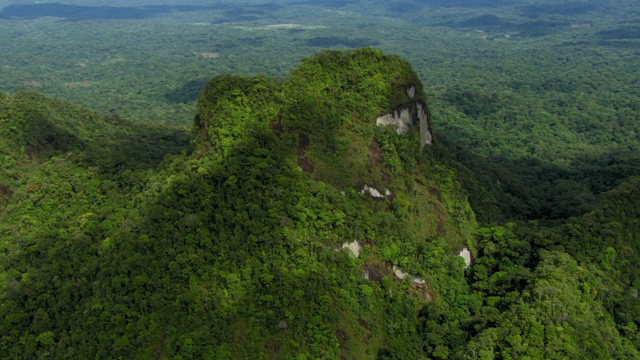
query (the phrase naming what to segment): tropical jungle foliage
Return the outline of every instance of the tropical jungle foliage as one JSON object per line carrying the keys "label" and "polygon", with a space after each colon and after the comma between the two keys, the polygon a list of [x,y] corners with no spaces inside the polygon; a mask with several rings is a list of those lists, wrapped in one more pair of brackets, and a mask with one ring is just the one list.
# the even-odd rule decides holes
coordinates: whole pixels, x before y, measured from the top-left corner
{"label": "tropical jungle foliage", "polygon": [[[335,1],[268,4],[264,2],[174,5],[143,1],[135,9],[116,2],[14,5],[1,8],[0,113],[0,352],[1,358],[268,359],[627,359],[640,358],[640,272],[640,165],[638,143],[637,2],[431,1]],[[399,136],[393,127],[376,127],[376,118],[414,102],[426,103],[434,121],[434,144],[421,148],[416,127]],[[469,268],[457,253],[466,246],[474,255]],[[416,99],[407,95],[416,86]]]}

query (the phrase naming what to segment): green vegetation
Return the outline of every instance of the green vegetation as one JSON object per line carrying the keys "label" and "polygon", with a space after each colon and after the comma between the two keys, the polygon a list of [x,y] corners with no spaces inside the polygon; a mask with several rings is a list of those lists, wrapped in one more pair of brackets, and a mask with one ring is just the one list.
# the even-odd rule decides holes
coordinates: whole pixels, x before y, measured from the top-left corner
{"label": "green vegetation", "polygon": [[[451,253],[469,241],[476,227],[472,211],[453,172],[436,163],[427,151],[421,151],[415,130],[403,136],[376,128],[375,117],[411,100],[405,93],[402,103],[397,89],[420,85],[410,66],[400,58],[369,49],[347,52],[324,52],[304,62],[286,81],[232,76],[214,77],[200,97],[190,150],[160,164],[139,151],[125,154],[131,163],[112,161],[99,149],[124,147],[116,141],[130,124],[28,92],[5,97],[4,121],[35,154],[30,169],[17,168],[17,181],[5,185],[12,192],[2,212],[1,240],[3,252],[2,296],[2,351],[12,356],[181,358],[256,358],[318,358],[394,356],[414,357],[421,353],[420,322],[414,314],[441,289],[460,292],[465,288],[462,263]],[[354,168],[344,181],[334,177],[348,166],[329,160],[342,157],[350,143],[380,144],[380,160],[368,161],[367,149],[348,156]],[[334,90],[311,102],[309,84],[332,78],[335,84],[351,84],[342,92]],[[394,264],[429,280],[428,285],[398,280],[391,270]],[[393,190],[393,195],[379,200],[356,191],[367,183]],[[366,246],[357,260],[338,248],[356,239]],[[357,107],[340,117],[322,113],[331,109],[325,103]],[[375,272],[377,281],[361,278],[364,270]],[[367,87],[369,103],[355,90]],[[297,166],[302,158],[310,165],[319,171]],[[33,128],[48,129],[49,139]],[[307,148],[300,148],[299,139],[305,136]],[[69,111],[63,122],[54,120]],[[336,72],[342,66],[352,71]],[[370,87],[372,77],[379,85]],[[299,111],[302,101],[307,112]]]}
{"label": "green vegetation", "polygon": [[[0,29],[5,36],[0,38],[4,56],[0,61],[1,91],[13,92],[28,88],[122,118],[189,126],[195,114],[195,102],[210,77],[222,74],[249,76],[262,74],[284,80],[303,58],[326,47],[342,49],[358,46],[374,46],[408,60],[422,81],[433,112],[433,120],[437,135],[483,159],[466,162],[467,155],[455,155],[471,170],[499,167],[489,176],[505,185],[491,194],[507,216],[492,214],[491,209],[477,209],[479,219],[483,222],[537,219],[556,219],[593,210],[597,195],[618,185],[626,177],[639,174],[638,119],[637,25],[640,9],[635,1],[623,1],[609,7],[593,1],[550,3],[538,1],[497,1],[355,2],[331,1],[277,5],[256,1],[240,4],[222,3],[215,5],[195,0],[179,6],[162,6],[152,1],[139,1],[140,7],[124,9],[127,14],[139,14],[135,19],[111,19],[111,14],[121,8],[63,8],[45,4],[35,5],[20,19],[11,19],[17,7],[4,7],[0,13]],[[97,1],[68,1],[71,5],[124,6],[128,4]],[[474,198],[478,187],[469,192],[476,207],[485,200]],[[47,13],[76,21],[64,21],[55,17],[36,17]],[[90,18],[77,19],[79,13]]]}
{"label": "green vegetation", "polygon": [[[277,5],[262,3],[164,6],[147,0],[129,9],[107,7],[127,4],[67,2],[75,6],[5,7],[0,14],[2,91],[0,95],[0,352],[2,358],[241,359],[640,359],[640,255],[640,176],[637,5],[633,0],[604,5],[590,1],[551,3],[539,1],[328,1]],[[423,102],[433,117],[434,144],[421,148],[416,126],[399,136],[393,127],[376,127],[376,118],[413,102]],[[465,246],[475,262],[468,268],[457,254]],[[362,245],[357,257],[342,244]],[[406,92],[416,86],[415,100]],[[31,17],[18,11],[39,11]]]}

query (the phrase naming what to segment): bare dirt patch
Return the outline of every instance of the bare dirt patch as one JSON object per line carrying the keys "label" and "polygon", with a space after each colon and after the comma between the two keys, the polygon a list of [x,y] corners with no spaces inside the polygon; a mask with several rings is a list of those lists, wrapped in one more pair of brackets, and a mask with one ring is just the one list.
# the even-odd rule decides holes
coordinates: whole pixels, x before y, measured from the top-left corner
{"label": "bare dirt patch", "polygon": [[[387,183],[390,183],[391,181],[391,176],[387,173],[383,171],[382,170],[381,175],[382,179]],[[392,201],[394,197],[395,199],[395,194],[393,194],[391,195],[392,199],[391,199]]]}
{"label": "bare dirt patch", "polygon": [[440,190],[438,188],[434,187],[430,187],[428,190],[430,194],[436,197],[439,202],[441,202],[442,201],[441,194]]}
{"label": "bare dirt patch", "polygon": [[370,326],[369,322],[362,318],[358,318],[357,321],[359,325],[367,329],[371,329],[371,324]]}
{"label": "bare dirt patch", "polygon": [[299,143],[297,149],[297,157],[298,155],[297,163],[302,169],[304,171],[308,173],[313,173],[314,167],[310,162],[306,154],[309,147],[310,141],[309,137],[305,134],[301,134],[299,138]]}
{"label": "bare dirt patch", "polygon": [[9,187],[9,186],[6,185],[2,183],[0,183],[0,195],[2,195],[11,196],[13,193]]}
{"label": "bare dirt patch", "polygon": [[304,171],[308,173],[313,173],[315,168],[314,167],[306,157],[298,157],[297,163],[302,169]]}
{"label": "bare dirt patch", "polygon": [[440,218],[437,222],[436,231],[437,235],[443,237],[445,236],[443,229],[444,229],[444,221],[441,219]]}
{"label": "bare dirt patch", "polygon": [[382,164],[382,150],[381,146],[378,141],[374,138],[369,146],[368,159],[373,165],[378,165]]}

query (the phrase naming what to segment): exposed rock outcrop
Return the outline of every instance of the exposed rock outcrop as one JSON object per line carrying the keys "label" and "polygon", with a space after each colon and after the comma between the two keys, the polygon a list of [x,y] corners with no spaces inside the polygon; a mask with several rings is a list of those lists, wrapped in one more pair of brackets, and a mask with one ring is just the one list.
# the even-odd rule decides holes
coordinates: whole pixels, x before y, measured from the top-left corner
{"label": "exposed rock outcrop", "polygon": [[357,240],[350,243],[345,243],[342,245],[342,249],[349,249],[352,254],[355,258],[359,258],[360,252],[360,250],[363,248]]}
{"label": "exposed rock outcrop", "polygon": [[410,276],[413,284],[425,284],[427,280],[425,280],[413,275],[411,275],[403,270],[401,267],[394,265],[392,269],[394,273],[398,279],[403,280],[408,277]]}
{"label": "exposed rock outcrop", "polygon": [[418,125],[419,129],[421,147],[427,144],[431,145],[433,140],[433,135],[431,127],[430,115],[429,115],[425,105],[420,101],[416,101],[416,89],[414,85],[407,88],[407,94],[412,101],[408,104],[403,106],[392,112],[377,118],[376,123],[377,126],[394,126],[398,134],[402,134],[408,131],[411,126]]}
{"label": "exposed rock outcrop", "polygon": [[468,248],[466,247],[465,247],[460,251],[461,252],[457,255],[463,258],[465,262],[465,267],[467,268],[472,265],[472,255]]}
{"label": "exposed rock outcrop", "polygon": [[375,188],[365,184],[363,188],[360,192],[362,194],[369,193],[373,198],[378,199],[383,199],[386,197],[391,197],[393,196],[393,192],[392,192],[388,189],[386,189],[384,194],[383,194],[378,190]]}

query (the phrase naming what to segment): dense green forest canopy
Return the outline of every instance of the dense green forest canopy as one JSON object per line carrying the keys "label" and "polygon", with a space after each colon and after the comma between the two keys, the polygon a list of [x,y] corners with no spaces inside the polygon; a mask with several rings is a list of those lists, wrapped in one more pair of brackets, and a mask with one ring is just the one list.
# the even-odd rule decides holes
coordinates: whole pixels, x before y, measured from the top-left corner
{"label": "dense green forest canopy", "polygon": [[[0,354],[8,358],[188,358],[379,359],[639,358],[640,172],[638,71],[640,6],[634,1],[326,1],[237,2],[105,1],[15,2],[0,4],[0,77],[0,245]],[[400,136],[393,127],[376,127],[376,118],[419,102],[428,110],[434,144],[422,147],[416,125]],[[466,247],[474,257],[470,267],[457,254]]]}
{"label": "dense green forest canopy", "polygon": [[[0,45],[4,51],[0,63],[1,89],[10,93],[23,89],[36,90],[122,118],[165,123],[188,127],[195,114],[195,101],[208,79],[218,74],[264,75],[285,79],[302,58],[326,47],[344,49],[371,45],[407,58],[423,81],[433,109],[433,123],[439,135],[466,149],[457,157],[472,169],[494,169],[482,180],[503,184],[490,204],[472,195],[473,206],[484,208],[478,219],[488,222],[510,219],[556,219],[592,210],[598,194],[619,185],[624,178],[639,174],[638,122],[639,104],[637,60],[640,43],[637,36],[640,7],[636,1],[597,2],[593,1],[454,1],[302,1],[191,2],[185,3],[150,1],[124,2],[64,1],[52,3],[11,2],[0,10]],[[112,14],[139,14],[138,19],[112,19]]]}
{"label": "dense green forest canopy", "polygon": [[[211,79],[200,97],[189,146],[180,130],[132,123],[28,92],[2,96],[0,119],[3,160],[3,199],[0,215],[0,301],[2,352],[11,357],[180,358],[475,358],[638,358],[638,264],[640,180],[629,177],[617,188],[602,195],[598,209],[551,227],[534,222],[480,228],[461,181],[476,185],[476,197],[488,204],[497,191],[455,158],[464,151],[444,141],[422,148],[416,126],[400,136],[392,127],[376,125],[376,117],[415,101],[427,101],[416,74],[406,61],[370,48],[346,52],[326,51],[304,61],[285,82],[265,77],[222,76]],[[471,249],[476,262],[465,270],[465,261],[455,254],[463,247]]]}

